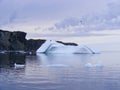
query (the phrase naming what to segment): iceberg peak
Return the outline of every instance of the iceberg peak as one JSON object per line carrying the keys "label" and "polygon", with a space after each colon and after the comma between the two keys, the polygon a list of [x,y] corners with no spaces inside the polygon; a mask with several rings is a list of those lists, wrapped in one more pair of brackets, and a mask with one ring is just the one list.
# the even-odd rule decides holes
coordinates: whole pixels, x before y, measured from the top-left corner
{"label": "iceberg peak", "polygon": [[96,52],[87,46],[85,45],[80,45],[76,46],[70,45],[65,45],[61,43],[51,40],[46,40],[45,43],[42,44],[40,48],[35,52],[40,53],[66,53],[81,54],[95,54]]}

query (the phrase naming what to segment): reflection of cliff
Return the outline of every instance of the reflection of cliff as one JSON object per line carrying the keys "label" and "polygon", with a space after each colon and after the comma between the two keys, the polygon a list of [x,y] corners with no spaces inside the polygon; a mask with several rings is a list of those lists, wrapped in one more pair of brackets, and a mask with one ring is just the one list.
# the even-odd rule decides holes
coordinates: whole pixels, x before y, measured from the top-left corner
{"label": "reflection of cliff", "polygon": [[25,64],[25,55],[23,54],[12,53],[9,53],[5,54],[0,54],[0,67],[13,67],[15,63],[20,64]]}

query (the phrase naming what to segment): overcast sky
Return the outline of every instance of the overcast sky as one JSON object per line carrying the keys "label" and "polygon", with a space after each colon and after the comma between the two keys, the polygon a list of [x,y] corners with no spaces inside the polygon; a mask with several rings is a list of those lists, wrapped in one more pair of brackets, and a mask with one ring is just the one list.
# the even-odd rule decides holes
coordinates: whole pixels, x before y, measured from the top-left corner
{"label": "overcast sky", "polygon": [[111,2],[115,2],[117,0],[0,0],[0,19],[2,19],[2,21],[5,21],[10,18],[19,18],[24,19],[26,18],[32,20],[40,20],[38,21],[44,20],[59,19],[69,17],[78,17],[84,14],[91,13],[95,13],[104,12],[107,8],[107,4]]}
{"label": "overcast sky", "polygon": [[[14,25],[19,23],[23,27],[21,27],[18,24],[15,28],[19,27],[21,28],[18,28],[22,30],[24,25],[24,29],[27,24],[29,27],[29,23],[33,23],[33,27],[37,23],[43,24],[47,26],[48,22],[59,21],[56,23],[52,25],[54,26],[49,27],[50,30],[55,28],[56,29],[61,29],[61,25],[66,28],[66,26],[74,26],[79,25],[79,18],[76,22],[76,18],[85,17],[83,18],[88,18],[90,14],[92,15],[96,15],[98,18],[100,14],[101,16],[102,14],[102,18],[110,17],[115,18],[120,14],[117,10],[119,10],[120,8],[119,0],[0,0],[0,28],[6,28],[8,25],[11,26],[11,24],[15,27],[15,26]],[[102,20],[104,21],[101,20],[101,18],[98,20],[106,23],[108,21]],[[38,30],[38,27],[40,30],[41,26],[35,26]],[[99,22],[94,20],[93,20],[90,22],[94,21],[94,23]],[[113,12],[112,16],[108,15],[112,12]],[[73,19],[71,19],[71,18],[75,18],[75,20]],[[30,26],[29,29],[30,31]],[[116,14],[117,16],[115,16]],[[67,21],[66,19],[67,17]],[[32,27],[31,29],[33,29]],[[70,17],[70,20],[69,19]],[[76,23],[73,23],[74,22]]]}

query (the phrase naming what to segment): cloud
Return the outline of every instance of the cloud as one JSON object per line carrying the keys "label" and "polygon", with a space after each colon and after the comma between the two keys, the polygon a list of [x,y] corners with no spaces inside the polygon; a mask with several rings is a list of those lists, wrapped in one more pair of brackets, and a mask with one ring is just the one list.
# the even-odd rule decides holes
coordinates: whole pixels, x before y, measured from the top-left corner
{"label": "cloud", "polygon": [[51,27],[48,28],[48,30],[55,31],[55,30],[60,31],[65,30],[69,31],[73,32],[72,31],[76,32],[77,31],[82,32],[80,31],[85,32],[87,31],[88,32],[92,30],[104,30],[108,29],[106,30],[110,29],[108,30],[116,29],[120,29],[120,1],[117,2],[109,3],[107,7],[109,8],[105,11],[107,12],[102,13],[98,13],[90,14],[85,15],[78,18],[67,18],[56,23]]}
{"label": "cloud", "polygon": [[17,17],[17,13],[15,11],[9,18],[9,23],[12,23]]}
{"label": "cloud", "polygon": [[58,29],[65,29],[69,27],[74,27],[79,25],[79,23],[80,25],[82,21],[77,18],[69,18],[65,19],[62,21],[55,24],[55,28]]}
{"label": "cloud", "polygon": [[108,12],[110,15],[110,16],[115,17],[119,15],[120,15],[120,9],[119,11],[120,7],[120,1],[119,1],[115,3],[109,3],[108,6],[109,9]]}
{"label": "cloud", "polygon": [[[15,13],[14,12],[18,13],[19,18],[18,16],[17,18],[23,19],[27,19],[32,22],[33,21],[46,21],[50,20],[48,21],[59,19],[63,19],[67,17],[77,17],[90,12],[98,12],[102,10],[104,6],[105,9],[105,4],[103,3],[108,3],[106,2],[110,0],[90,0],[92,1],[86,0],[49,0],[51,1],[45,0],[23,0],[25,1],[21,0],[1,0],[0,1],[2,1],[2,2],[0,6],[0,12],[3,14],[0,14],[0,17],[5,18],[11,17],[11,13]],[[5,16],[7,15],[8,17]]]}
{"label": "cloud", "polygon": [[[43,29],[44,30],[47,28],[48,31],[62,31],[79,32],[77,31],[84,32],[84,31],[87,32],[93,30],[111,29],[118,28],[120,27],[120,1],[116,2],[113,2],[108,4],[108,2],[113,1],[111,0],[69,0],[49,0],[51,1],[43,0],[27,0],[23,1],[19,0],[11,0],[13,1],[7,0],[0,0],[0,26],[3,26],[8,24],[12,24],[12,23],[16,24],[16,22],[21,23],[28,23],[28,27],[31,22],[34,24],[37,23],[39,24],[38,26],[35,26],[35,30],[37,31],[42,30],[42,25],[40,26],[39,27],[40,24],[39,23],[44,23],[46,24],[46,28]],[[58,21],[52,25],[48,27],[47,26],[47,22],[51,22],[54,21],[54,20]]]}
{"label": "cloud", "polygon": [[1,26],[9,24],[14,23],[15,19],[17,19],[17,13],[15,12],[11,12],[13,13],[9,14],[9,16],[5,15],[7,16],[3,18],[1,18],[0,25]]}

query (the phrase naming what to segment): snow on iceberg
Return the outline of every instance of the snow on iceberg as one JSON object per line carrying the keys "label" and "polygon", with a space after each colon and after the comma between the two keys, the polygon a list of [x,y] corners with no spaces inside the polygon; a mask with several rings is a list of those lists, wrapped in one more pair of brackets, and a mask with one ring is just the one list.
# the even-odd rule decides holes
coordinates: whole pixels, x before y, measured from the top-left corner
{"label": "snow on iceberg", "polygon": [[36,52],[43,53],[68,53],[81,54],[95,54],[96,52],[90,48],[84,45],[72,46],[74,45],[65,45],[61,43],[59,43],[55,41],[49,40],[45,40],[47,41],[43,44],[42,45]]}

